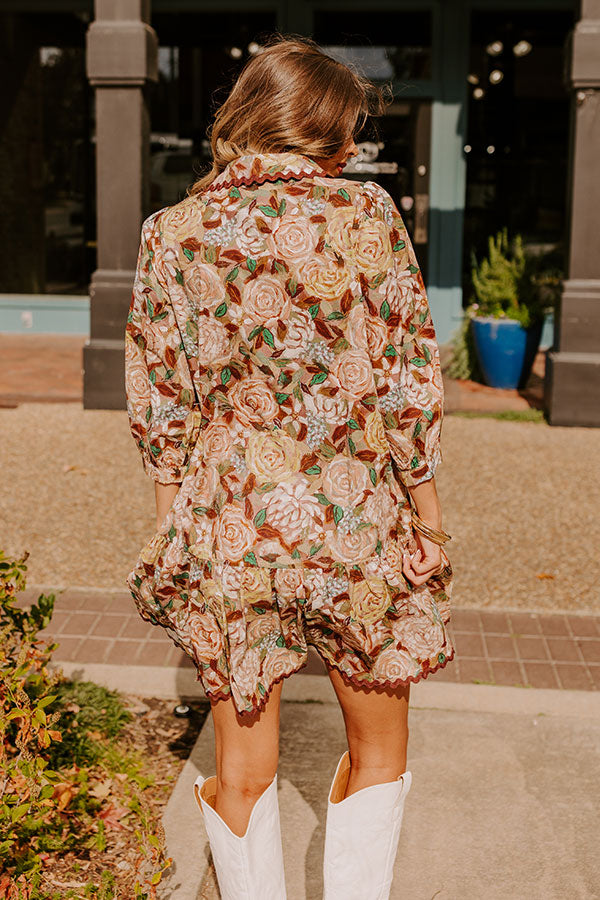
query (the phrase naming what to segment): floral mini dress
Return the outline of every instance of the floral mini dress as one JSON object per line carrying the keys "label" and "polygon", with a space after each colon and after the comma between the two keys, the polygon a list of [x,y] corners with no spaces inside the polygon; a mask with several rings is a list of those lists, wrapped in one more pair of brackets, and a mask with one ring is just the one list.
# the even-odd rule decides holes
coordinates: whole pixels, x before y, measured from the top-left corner
{"label": "floral mini dress", "polygon": [[126,334],[126,389],[129,423],[147,473],[156,481],[180,486],[162,525],[143,548],[126,580],[142,618],[162,627],[191,658],[209,698],[231,697],[239,713],[260,710],[275,683],[305,666],[310,644],[328,665],[359,686],[400,685],[418,681],[448,663],[455,653],[448,631],[453,570],[446,556],[443,573],[414,588],[402,575],[402,553],[413,541],[408,488],[432,477],[439,462],[443,391],[438,348],[423,282],[405,226],[390,196],[379,185],[331,177],[303,154],[246,154],[229,165],[206,190],[152,215],[144,222]]}

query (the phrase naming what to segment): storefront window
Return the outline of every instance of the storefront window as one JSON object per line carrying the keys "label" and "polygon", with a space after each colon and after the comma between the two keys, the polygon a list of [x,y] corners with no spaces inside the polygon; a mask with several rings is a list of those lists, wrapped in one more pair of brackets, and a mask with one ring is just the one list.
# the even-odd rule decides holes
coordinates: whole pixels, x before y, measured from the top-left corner
{"label": "storefront window", "polygon": [[276,29],[276,13],[235,14],[201,12],[197,13],[157,13],[151,20],[159,39],[159,83],[150,86],[150,110],[152,126],[150,176],[150,207],[147,214],[177,202],[185,196],[188,186],[209,167],[211,156],[206,131],[219,104],[223,101],[244,64],[261,47],[261,39]]}
{"label": "storefront window", "polygon": [[0,163],[3,172],[1,198],[3,214],[0,218],[0,293],[87,294],[91,273],[95,267],[95,186],[92,129],[92,93],[85,74],[85,34],[89,18],[84,14],[5,15],[1,71],[5,112],[0,146]]}
{"label": "storefront window", "polygon": [[471,253],[485,253],[487,236],[506,226],[511,235],[521,234],[527,244],[542,252],[553,252],[560,266],[566,227],[566,203],[569,118],[569,95],[564,80],[566,41],[573,24],[572,14],[544,12],[542,16],[531,13],[491,14],[473,13],[472,21],[469,75],[468,128],[464,151],[467,159],[467,190],[465,216],[465,287],[469,283]]}

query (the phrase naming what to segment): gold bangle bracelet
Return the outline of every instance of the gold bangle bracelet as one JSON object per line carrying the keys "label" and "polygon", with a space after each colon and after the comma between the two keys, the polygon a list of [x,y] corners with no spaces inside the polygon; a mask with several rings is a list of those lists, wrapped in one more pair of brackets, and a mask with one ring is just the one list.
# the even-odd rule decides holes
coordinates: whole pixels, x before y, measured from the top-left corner
{"label": "gold bangle bracelet", "polygon": [[451,539],[451,535],[444,531],[435,529],[430,526],[422,520],[414,510],[412,512],[412,522],[413,528],[425,537],[438,545],[442,545]]}

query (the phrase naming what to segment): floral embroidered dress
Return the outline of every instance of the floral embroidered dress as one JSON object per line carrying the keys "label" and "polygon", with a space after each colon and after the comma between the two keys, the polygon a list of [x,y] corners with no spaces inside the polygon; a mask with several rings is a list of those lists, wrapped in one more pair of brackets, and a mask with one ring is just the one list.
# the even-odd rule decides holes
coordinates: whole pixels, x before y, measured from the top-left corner
{"label": "floral embroidered dress", "polygon": [[439,459],[443,393],[439,354],[423,282],[405,226],[389,195],[379,185],[330,177],[305,155],[246,154],[229,165],[207,190],[153,214],[144,222],[132,300],[126,327],[126,386],[131,429],[148,474],[158,482],[181,484],[162,526],[143,549],[127,581],[141,616],[164,629],[192,658],[205,691],[212,697],[231,696],[240,713],[261,708],[273,684],[306,664],[308,644],[351,681],[365,685],[414,683],[449,662],[455,654],[448,632],[452,566],[415,588],[402,575],[402,552],[412,538],[408,487],[432,477]]}

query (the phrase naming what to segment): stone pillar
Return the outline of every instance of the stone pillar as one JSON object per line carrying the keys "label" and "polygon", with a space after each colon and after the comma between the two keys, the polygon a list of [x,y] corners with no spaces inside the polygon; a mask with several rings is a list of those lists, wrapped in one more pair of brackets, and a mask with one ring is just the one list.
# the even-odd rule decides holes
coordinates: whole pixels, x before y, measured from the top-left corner
{"label": "stone pillar", "polygon": [[90,337],[84,348],[84,408],[125,409],[124,372],[124,332],[131,294],[149,178],[149,119],[144,90],[148,81],[157,79],[158,45],[156,35],[149,25],[150,0],[95,0],[95,19],[87,31],[87,74],[95,89],[96,117],[97,265],[90,286],[91,320]]}
{"label": "stone pillar", "polygon": [[568,277],[564,283],[560,306],[556,319],[554,347],[548,355],[546,370],[546,405],[551,425],[600,426],[600,122],[600,0],[581,0],[581,18],[574,31],[570,64],[570,79],[574,95],[570,163],[570,223]]}

